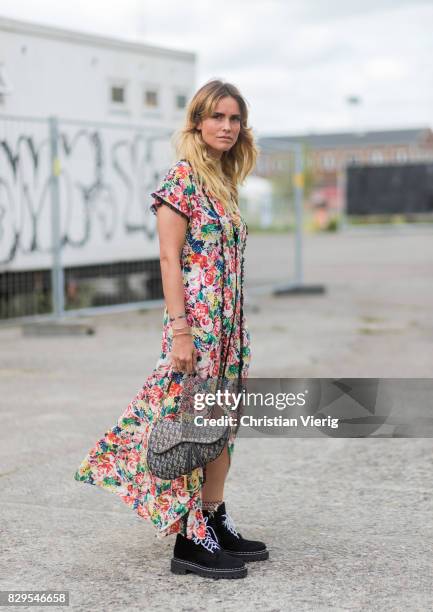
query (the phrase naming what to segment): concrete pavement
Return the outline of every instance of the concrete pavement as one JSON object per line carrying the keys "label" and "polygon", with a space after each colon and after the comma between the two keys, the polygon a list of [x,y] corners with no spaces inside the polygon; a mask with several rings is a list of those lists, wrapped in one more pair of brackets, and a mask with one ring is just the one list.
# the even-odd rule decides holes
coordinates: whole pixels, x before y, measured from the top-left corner
{"label": "concrete pavement", "polygon": [[[157,310],[90,317],[97,333],[88,336],[54,337],[25,337],[18,326],[0,329],[0,386],[2,423],[0,453],[1,534],[0,583],[1,589],[69,589],[71,609],[79,611],[198,610],[328,611],[345,610],[431,610],[433,605],[432,576],[432,478],[432,439],[238,439],[224,497],[241,534],[268,542],[270,561],[250,564],[246,580],[218,581],[171,575],[169,565],[174,539],[156,540],[153,527],[139,518],[115,496],[73,480],[73,472],[94,441],[115,422],[153,368],[160,350],[162,311]],[[289,280],[293,245],[283,236],[248,236],[246,277],[248,285],[247,315],[252,339],[251,377],[431,377],[433,326],[433,232],[425,229],[406,232],[351,232],[308,237],[306,241],[305,280],[311,283],[324,283],[328,291],[322,296],[273,297],[253,292],[255,288]]]}

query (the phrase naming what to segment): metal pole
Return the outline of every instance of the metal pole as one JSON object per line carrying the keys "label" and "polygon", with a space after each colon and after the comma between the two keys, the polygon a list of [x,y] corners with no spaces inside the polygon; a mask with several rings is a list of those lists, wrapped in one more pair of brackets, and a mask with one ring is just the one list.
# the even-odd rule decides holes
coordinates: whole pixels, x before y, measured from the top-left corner
{"label": "metal pole", "polygon": [[294,265],[295,269],[294,274],[294,281],[296,285],[301,285],[303,281],[302,250],[303,234],[303,170],[302,149],[300,143],[295,143],[295,175],[293,179],[294,187],[295,218],[296,222],[295,233],[295,258]]}
{"label": "metal pole", "polygon": [[338,187],[339,193],[341,197],[341,220],[340,229],[343,231],[347,230],[348,226],[347,207],[347,166],[345,161],[344,164],[339,170],[338,173]]}
{"label": "metal pole", "polygon": [[60,161],[58,155],[58,118],[51,116],[49,120],[50,151],[51,171],[50,182],[51,204],[51,225],[52,247],[52,267],[51,271],[52,285],[52,296],[53,312],[55,319],[60,319],[64,314],[64,271],[61,263],[60,222],[60,191],[59,187],[60,165]]}
{"label": "metal pole", "polygon": [[275,287],[273,291],[273,295],[299,294],[320,294],[325,292],[325,287],[322,285],[305,285],[303,281],[303,261],[302,257],[303,243],[303,215],[304,193],[304,176],[303,157],[302,142],[294,143],[293,148],[295,155],[295,172],[293,177],[295,212],[295,234],[294,238],[295,242],[294,265],[294,280],[288,284]]}

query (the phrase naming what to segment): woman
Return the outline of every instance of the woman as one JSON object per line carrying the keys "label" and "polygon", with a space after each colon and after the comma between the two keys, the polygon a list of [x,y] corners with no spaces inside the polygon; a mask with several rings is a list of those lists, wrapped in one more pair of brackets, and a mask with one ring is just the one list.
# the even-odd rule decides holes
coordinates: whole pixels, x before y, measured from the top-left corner
{"label": "woman", "polygon": [[241,380],[247,377],[250,359],[250,339],[243,310],[243,272],[247,227],[239,212],[237,186],[255,166],[257,151],[248,121],[247,105],[235,86],[214,79],[198,90],[188,106],[186,124],[180,133],[177,145],[178,160],[169,170],[158,189],[152,193],[151,211],[156,215],[160,249],[160,261],[165,303],[163,322],[162,350],[156,367],[118,421],[92,448],[74,475],[76,480],[99,486],[116,493],[142,517],[150,519],[157,529],[157,537],[177,534],[171,566],[173,573],[195,573],[216,578],[241,578],[247,575],[246,561],[267,559],[269,554],[263,542],[244,539],[236,529],[224,503],[224,482],[231,463],[236,432],[231,428],[228,443],[217,459],[183,477],[165,481],[150,474],[146,464],[147,439],[155,419],[177,411],[189,377],[194,372],[202,379]]}

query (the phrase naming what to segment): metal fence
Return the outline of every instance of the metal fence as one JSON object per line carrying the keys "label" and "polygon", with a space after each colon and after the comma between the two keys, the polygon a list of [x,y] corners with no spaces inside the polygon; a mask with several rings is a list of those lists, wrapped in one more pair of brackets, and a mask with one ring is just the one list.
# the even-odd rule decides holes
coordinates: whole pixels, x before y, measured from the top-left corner
{"label": "metal fence", "polygon": [[155,219],[149,208],[149,194],[161,178],[170,156],[170,131],[139,126],[77,121],[62,119],[0,116],[0,321],[4,323],[19,318],[58,318],[69,314],[140,307],[147,308],[163,302]]}
{"label": "metal fence", "polygon": [[[131,125],[50,118],[0,116],[0,325],[24,319],[61,318],[70,315],[152,307],[163,304],[163,296],[155,218],[149,207],[150,193],[160,181],[172,156],[171,131]],[[301,145],[294,143],[293,189],[293,202],[280,201],[258,193],[254,200],[240,201],[241,211],[250,227],[278,228],[292,225],[294,229],[294,286],[302,286],[303,168]]]}

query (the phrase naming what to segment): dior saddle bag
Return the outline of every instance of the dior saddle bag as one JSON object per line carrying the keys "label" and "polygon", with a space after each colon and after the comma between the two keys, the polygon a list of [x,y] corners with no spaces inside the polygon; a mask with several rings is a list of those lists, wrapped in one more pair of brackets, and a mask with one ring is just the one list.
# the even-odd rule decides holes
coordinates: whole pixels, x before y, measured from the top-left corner
{"label": "dior saddle bag", "polygon": [[195,468],[204,466],[219,456],[228,440],[229,426],[198,426],[191,422],[186,422],[184,418],[181,416],[174,419],[164,418],[157,421],[149,437],[147,455],[147,463],[150,472],[157,477],[165,479],[174,479],[189,473]]}
{"label": "dior saddle bag", "polygon": [[171,480],[188,474],[197,467],[203,467],[220,455],[229,438],[230,425],[196,425],[190,410],[185,405],[191,400],[193,391],[198,389],[196,377],[191,379],[192,385],[185,385],[182,400],[184,410],[172,417],[159,418],[153,427],[148,440],[147,457],[147,463],[149,471],[159,478]]}

